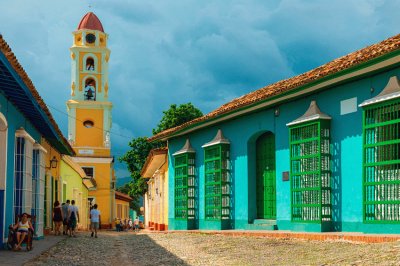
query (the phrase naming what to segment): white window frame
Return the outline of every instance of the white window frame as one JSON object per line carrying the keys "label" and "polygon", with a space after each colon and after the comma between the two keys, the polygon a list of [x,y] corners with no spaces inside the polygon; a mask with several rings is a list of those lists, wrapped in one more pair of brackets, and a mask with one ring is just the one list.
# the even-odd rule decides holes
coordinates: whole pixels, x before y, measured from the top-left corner
{"label": "white window frame", "polygon": [[46,179],[45,170],[45,154],[47,154],[47,150],[38,143],[33,144],[33,150],[39,151],[38,156],[39,156],[37,165],[34,165],[34,167],[37,167],[38,174],[37,179],[38,179],[38,183],[35,190],[36,193],[32,195],[33,199],[37,201],[36,205],[32,205],[35,207],[36,219],[36,223],[35,232],[38,237],[42,237],[44,234],[43,229],[44,231],[44,204],[45,182],[45,177]]}
{"label": "white window frame", "polygon": [[35,141],[22,127],[16,131],[15,136],[15,150],[14,159],[17,155],[17,139],[20,138],[24,139],[24,150],[19,151],[23,157],[24,160],[23,169],[20,169],[22,173],[21,180],[22,184],[20,190],[22,190],[22,198],[20,202],[21,206],[16,206],[16,191],[17,189],[16,184],[17,174],[14,168],[14,181],[13,200],[14,198],[13,207],[13,222],[15,222],[15,215],[16,217],[15,208],[20,207],[22,212],[17,215],[24,213],[24,212],[30,214],[32,207],[32,177],[33,145]]}

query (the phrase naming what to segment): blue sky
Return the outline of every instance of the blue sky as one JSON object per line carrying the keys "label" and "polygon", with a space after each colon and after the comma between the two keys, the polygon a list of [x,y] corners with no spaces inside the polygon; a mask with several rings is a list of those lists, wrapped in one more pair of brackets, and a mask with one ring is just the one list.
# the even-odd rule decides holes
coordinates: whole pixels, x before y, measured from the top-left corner
{"label": "blue sky", "polygon": [[[0,1],[0,32],[11,47],[55,117],[63,132],[67,136],[67,119],[65,102],[69,99],[70,85],[70,65],[69,48],[72,44],[71,32],[75,30],[81,18],[89,11],[93,11],[101,20],[105,30],[109,35],[109,46],[111,53],[109,70],[110,100],[114,103],[112,137],[113,153],[118,157],[127,151],[130,138],[149,135],[162,116],[162,111],[168,109],[170,104],[191,102],[206,114],[226,102],[271,83],[299,74],[346,54],[400,33],[400,1],[362,1],[288,0],[279,1],[249,0],[227,1],[157,0],[149,1],[123,0],[69,1],[40,0],[34,1],[26,0]],[[124,165],[116,164],[117,176],[122,177],[129,175]]]}

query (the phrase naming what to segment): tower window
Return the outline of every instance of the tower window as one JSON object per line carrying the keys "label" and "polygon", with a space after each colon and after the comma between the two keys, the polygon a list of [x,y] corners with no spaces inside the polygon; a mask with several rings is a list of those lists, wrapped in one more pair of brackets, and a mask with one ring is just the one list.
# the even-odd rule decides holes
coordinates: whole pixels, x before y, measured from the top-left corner
{"label": "tower window", "polygon": [[91,78],[90,78],[86,80],[85,85],[85,90],[84,99],[88,101],[95,101],[96,99],[96,81]]}
{"label": "tower window", "polygon": [[94,126],[94,122],[90,120],[87,120],[83,122],[83,125],[87,128],[92,128]]}
{"label": "tower window", "polygon": [[92,57],[88,57],[86,60],[86,70],[92,71],[96,70],[95,69],[94,59]]}
{"label": "tower window", "polygon": [[87,177],[94,177],[94,167],[82,167],[82,168],[84,171]]}

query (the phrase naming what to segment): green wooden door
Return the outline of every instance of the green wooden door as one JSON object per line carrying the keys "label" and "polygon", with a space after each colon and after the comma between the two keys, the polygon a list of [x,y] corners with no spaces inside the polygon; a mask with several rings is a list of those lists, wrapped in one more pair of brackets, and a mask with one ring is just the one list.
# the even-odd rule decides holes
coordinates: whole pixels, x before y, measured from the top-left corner
{"label": "green wooden door", "polygon": [[275,137],[271,132],[267,132],[262,135],[257,139],[256,146],[256,185],[257,207],[257,219],[276,219],[276,188],[275,165]]}

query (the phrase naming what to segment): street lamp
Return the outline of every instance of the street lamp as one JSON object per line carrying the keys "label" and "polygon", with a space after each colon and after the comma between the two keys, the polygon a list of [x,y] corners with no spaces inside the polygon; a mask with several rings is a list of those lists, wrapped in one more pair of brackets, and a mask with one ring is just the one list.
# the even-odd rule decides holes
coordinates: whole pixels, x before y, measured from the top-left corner
{"label": "street lamp", "polygon": [[57,168],[57,165],[58,161],[54,155],[53,157],[50,161],[50,166],[45,168],[51,169],[49,168]]}

